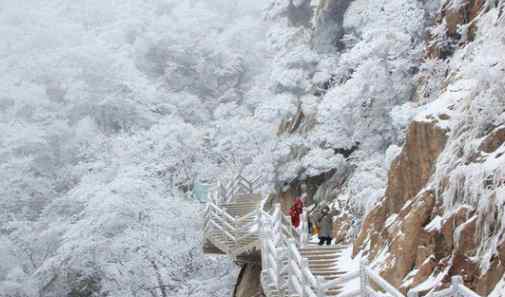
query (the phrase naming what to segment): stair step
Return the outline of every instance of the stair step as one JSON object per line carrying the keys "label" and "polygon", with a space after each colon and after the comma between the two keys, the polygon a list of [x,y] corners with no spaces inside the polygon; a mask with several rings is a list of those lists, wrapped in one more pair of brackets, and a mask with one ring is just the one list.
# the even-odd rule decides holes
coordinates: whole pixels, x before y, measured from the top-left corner
{"label": "stair step", "polygon": [[338,266],[334,264],[329,265],[317,264],[313,264],[309,263],[309,268],[312,270],[318,270],[325,269],[329,270],[333,269],[334,270],[338,270]]}
{"label": "stair step", "polygon": [[334,253],[310,253],[308,254],[306,253],[301,254],[307,257],[328,257],[326,258],[333,257],[339,257],[339,255]]}
{"label": "stair step", "polygon": [[309,259],[309,264],[310,262],[317,263],[332,263],[330,262],[336,263],[338,259],[337,257],[331,258],[318,257],[314,257]]}
{"label": "stair step", "polygon": [[336,273],[340,271],[338,268],[334,267],[327,268],[323,268],[317,267],[319,268],[311,268],[310,270],[315,273],[320,272],[329,272]]}
{"label": "stair step", "polygon": [[323,276],[339,276],[343,274],[337,271],[312,271],[314,275]]}
{"label": "stair step", "polygon": [[304,255],[312,256],[315,255],[332,255],[337,256],[341,255],[341,252],[335,251],[301,251],[301,254]]}
{"label": "stair step", "polygon": [[308,244],[304,246],[301,250],[305,251],[308,250],[308,251],[315,250],[330,250],[341,251],[345,248],[341,246],[329,245],[320,245],[317,243],[308,243]]}
{"label": "stair step", "polygon": [[305,248],[300,250],[301,253],[339,253],[342,251],[338,249],[321,249],[315,248],[305,249]]}
{"label": "stair step", "polygon": [[322,257],[331,258],[331,257],[335,258],[339,258],[340,256],[339,254],[331,253],[301,253],[302,256],[309,258],[318,257]]}

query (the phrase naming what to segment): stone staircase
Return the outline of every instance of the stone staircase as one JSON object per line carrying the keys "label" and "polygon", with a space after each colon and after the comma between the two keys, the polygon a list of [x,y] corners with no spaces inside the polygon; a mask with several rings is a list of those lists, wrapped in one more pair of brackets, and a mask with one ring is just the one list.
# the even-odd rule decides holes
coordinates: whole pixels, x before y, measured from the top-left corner
{"label": "stone staircase", "polygon": [[[320,246],[316,244],[308,244],[308,245],[300,249],[301,255],[308,260],[309,268],[315,277],[320,277],[325,280],[335,280],[345,273],[339,269],[337,263],[342,251],[343,247],[339,246]],[[337,296],[341,291],[341,286],[335,286],[326,291],[326,296]]]}
{"label": "stone staircase", "polygon": [[[238,263],[257,263],[261,258],[261,283],[266,297],[406,297],[390,284],[368,265],[365,259],[361,261],[357,271],[348,272],[340,271],[339,262],[344,246],[323,246],[310,242],[306,223],[305,212],[301,219],[301,228],[293,228],[289,218],[284,215],[279,204],[275,205],[273,211],[269,213],[263,210],[264,205],[261,196],[252,192],[250,183],[240,177],[231,183],[231,188],[221,188],[223,199],[209,199],[208,207],[205,214],[204,233],[204,252],[231,256]],[[461,276],[454,276],[450,287],[436,292],[432,291],[428,297],[481,297],[464,286]],[[353,281],[358,281],[358,285],[350,291],[343,292],[343,285]],[[417,291],[412,290],[408,292],[407,297],[418,297]]]}
{"label": "stone staircase", "polygon": [[[340,246],[320,246],[314,243],[310,243],[299,249],[301,256],[307,260],[310,270],[313,275],[326,281],[337,280],[346,273],[338,269],[338,260],[344,247]],[[326,296],[336,296],[341,293],[342,286],[334,286],[326,290]],[[288,282],[289,273],[290,272],[282,273],[282,277],[285,282]],[[296,297],[299,295],[295,293],[293,293],[288,296]],[[288,261],[287,259],[283,259],[283,264],[287,265]],[[311,287],[316,292],[318,288]],[[271,296],[279,295],[279,293],[275,294]]]}

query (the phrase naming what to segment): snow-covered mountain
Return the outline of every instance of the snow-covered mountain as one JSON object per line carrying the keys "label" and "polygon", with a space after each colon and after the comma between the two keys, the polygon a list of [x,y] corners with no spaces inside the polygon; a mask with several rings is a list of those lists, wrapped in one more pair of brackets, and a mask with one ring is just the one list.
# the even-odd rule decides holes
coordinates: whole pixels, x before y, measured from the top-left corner
{"label": "snow-covered mountain", "polygon": [[[444,286],[451,274],[465,274],[465,284],[483,295],[490,293],[505,273],[504,199],[505,49],[505,2],[501,0],[238,0],[68,1],[46,0],[4,1],[0,1],[0,224],[0,296],[231,296],[238,270],[226,257],[206,258],[201,253],[201,204],[186,197],[195,182],[215,180],[242,171],[245,175],[265,177],[264,189],[288,200],[305,188],[309,201],[326,201],[340,208],[349,227],[338,234],[346,242],[359,232],[353,251],[367,257],[389,282],[402,289],[413,288],[423,292],[432,286]],[[502,280],[492,296],[501,296]]]}

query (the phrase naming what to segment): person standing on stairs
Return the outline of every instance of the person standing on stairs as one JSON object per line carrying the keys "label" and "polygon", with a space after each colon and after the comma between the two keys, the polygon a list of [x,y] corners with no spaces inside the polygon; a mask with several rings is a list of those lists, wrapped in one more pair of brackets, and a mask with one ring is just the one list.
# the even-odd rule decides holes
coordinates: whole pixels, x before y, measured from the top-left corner
{"label": "person standing on stairs", "polygon": [[291,218],[291,222],[294,227],[297,228],[300,224],[300,216],[302,215],[303,209],[303,198],[301,197],[297,197],[293,205],[289,210],[289,214]]}
{"label": "person standing on stairs", "polygon": [[316,222],[317,225],[319,229],[319,245],[323,245],[326,242],[327,245],[330,245],[332,240],[332,231],[333,223],[332,218],[329,213],[330,209],[329,206],[325,205],[321,210],[321,213],[319,217]]}

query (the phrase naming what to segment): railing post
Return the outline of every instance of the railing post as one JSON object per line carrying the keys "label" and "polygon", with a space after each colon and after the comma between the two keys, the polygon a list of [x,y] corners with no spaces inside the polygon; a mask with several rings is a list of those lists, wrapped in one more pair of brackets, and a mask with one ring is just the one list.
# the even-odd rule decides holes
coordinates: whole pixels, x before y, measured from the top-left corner
{"label": "railing post", "polygon": [[[287,244],[288,266],[288,295],[290,294],[289,290],[290,291],[296,295],[299,295],[296,289],[295,279],[297,281],[297,277],[294,271],[292,271],[291,264],[297,262],[296,255],[293,255],[291,248],[295,246],[296,246],[293,239],[289,239],[288,238],[286,246]],[[303,291],[300,297],[303,297]]]}
{"label": "railing post", "polygon": [[233,235],[235,238],[235,251],[238,251],[240,248],[240,244],[239,240],[240,236],[239,232],[240,228],[238,218],[240,217],[234,217],[234,220],[232,225],[234,229],[233,231]]}
{"label": "railing post", "polygon": [[277,216],[281,215],[282,213],[281,205],[278,203],[276,203],[274,207],[274,212],[278,213],[277,214]]}
{"label": "railing post", "polygon": [[[281,289],[281,274],[280,274],[282,267],[282,262],[280,258],[278,257],[277,253],[275,253],[276,257],[275,258],[277,270],[276,269],[275,274],[277,281],[276,285],[278,290],[280,291]],[[275,246],[274,247],[275,249]]]}
{"label": "railing post", "polygon": [[318,297],[323,297],[325,296],[325,292],[321,287],[321,286],[324,282],[324,280],[323,278],[319,276],[315,276],[317,281],[318,286],[317,287],[317,292],[316,292]]}
{"label": "railing post", "polygon": [[305,269],[306,267],[308,270],[309,265],[307,259],[303,258],[302,257],[302,262],[300,268],[302,269],[300,269],[302,273],[302,285],[304,296],[310,296],[308,292],[306,292],[307,285],[309,282],[307,277],[305,274]]}
{"label": "railing post", "polygon": [[275,216],[272,217],[272,229],[276,228],[272,231],[276,233],[277,234],[282,234],[282,226],[281,228],[282,220],[282,213],[280,204],[276,203],[274,207],[274,212]]}
{"label": "railing post", "polygon": [[362,259],[360,262],[360,285],[361,297],[368,297],[368,292],[367,288],[368,284],[368,277],[366,269],[368,263],[367,259]]}
{"label": "railing post", "polygon": [[259,232],[260,240],[262,244],[261,256],[262,266],[262,270],[266,270],[267,269],[268,253],[267,254],[268,248],[267,241],[270,236],[271,238],[271,234],[266,231],[266,222],[265,222],[261,224],[259,228]]}
{"label": "railing post", "polygon": [[461,293],[460,286],[462,286],[464,284],[462,276],[458,275],[451,277],[451,286],[453,291],[454,297],[464,297]]}
{"label": "railing post", "polygon": [[301,226],[300,233],[301,231],[300,238],[300,246],[303,247],[307,241],[308,230],[308,226],[307,225],[308,221],[306,218],[307,212],[304,210],[301,215],[301,219],[300,224],[301,222]]}

